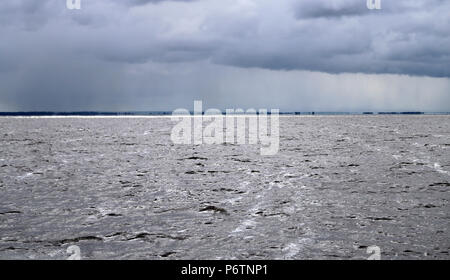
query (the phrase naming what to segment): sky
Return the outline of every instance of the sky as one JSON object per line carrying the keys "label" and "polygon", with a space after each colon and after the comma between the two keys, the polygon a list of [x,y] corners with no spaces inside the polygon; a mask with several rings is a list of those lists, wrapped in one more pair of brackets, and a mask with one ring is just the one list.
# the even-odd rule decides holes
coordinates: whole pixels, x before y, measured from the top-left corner
{"label": "sky", "polygon": [[202,100],[204,108],[257,108],[278,109],[285,111],[416,111],[437,112],[450,111],[450,0],[381,0],[381,9],[368,9],[365,0],[82,0],[80,10],[67,9],[65,0],[1,0],[0,8],[0,111],[171,111],[177,108],[192,109],[194,100]]}

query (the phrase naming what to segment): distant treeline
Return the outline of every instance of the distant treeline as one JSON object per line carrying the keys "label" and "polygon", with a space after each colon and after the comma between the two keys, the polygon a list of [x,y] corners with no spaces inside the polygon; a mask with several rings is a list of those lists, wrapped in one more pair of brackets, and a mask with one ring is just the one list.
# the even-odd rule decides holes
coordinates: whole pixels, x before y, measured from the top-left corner
{"label": "distant treeline", "polygon": [[83,112],[0,112],[0,116],[125,116],[154,115],[158,116],[159,115],[171,115],[172,112],[157,111],[147,112],[104,112],[88,111]]}
{"label": "distant treeline", "polygon": [[[134,112],[106,112],[87,111],[83,112],[0,112],[0,116],[160,116],[171,115],[173,112],[165,111],[154,111],[142,112],[138,111]],[[450,114],[450,112],[437,112],[433,113],[419,112],[280,112],[279,115],[377,115],[421,115],[428,114],[426,115],[441,114]],[[266,114],[270,114],[269,110]]]}

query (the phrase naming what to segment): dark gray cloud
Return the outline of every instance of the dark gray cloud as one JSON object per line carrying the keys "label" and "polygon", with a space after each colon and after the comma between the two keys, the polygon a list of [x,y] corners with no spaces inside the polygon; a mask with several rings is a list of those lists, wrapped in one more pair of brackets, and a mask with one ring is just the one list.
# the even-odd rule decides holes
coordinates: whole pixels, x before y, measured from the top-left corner
{"label": "dark gray cloud", "polygon": [[309,0],[305,1],[299,1],[294,5],[295,10],[295,14],[296,18],[300,19],[309,18],[330,18],[337,17],[363,15],[367,14],[371,12],[367,7],[365,1],[356,0],[340,1],[326,1],[318,0],[312,1]]}
{"label": "dark gray cloud", "polygon": [[[252,74],[268,81],[284,80],[277,75],[291,76],[290,72],[311,71],[334,74],[353,73],[357,78],[361,74],[388,74],[443,78],[447,82],[450,75],[450,1],[436,0],[382,0],[382,10],[367,10],[365,0],[288,0],[268,1],[246,0],[113,0],[82,0],[82,10],[67,10],[63,0],[6,0],[0,2],[0,109],[14,107],[33,108],[45,104],[50,108],[98,108],[101,103],[115,109],[123,106],[132,110],[144,91],[150,104],[178,104],[178,101],[196,97],[196,90],[201,97],[207,91],[221,92],[220,88],[231,88],[220,80],[232,76],[241,83],[246,83],[240,76],[244,76],[253,81]],[[291,92],[290,98],[295,95],[291,88],[304,88],[289,81],[287,86],[279,84],[279,89]],[[440,81],[435,94],[436,98],[448,89],[448,83]],[[328,96],[334,91],[322,89],[321,81],[317,80],[316,88]],[[220,74],[204,73],[205,65],[209,65]],[[179,72],[172,69],[177,65],[183,65],[183,71]],[[355,86],[364,87],[364,83],[355,81]],[[182,91],[191,92],[181,98]],[[229,89],[241,93],[241,88]],[[306,93],[316,86],[310,85]],[[388,89],[384,89],[382,94],[388,94]],[[206,75],[209,81],[202,79]]]}
{"label": "dark gray cloud", "polygon": [[[80,43],[73,47],[102,59],[133,63],[142,63],[147,61],[176,62],[199,60],[210,60],[217,63],[242,67],[257,67],[274,69],[322,71],[332,73],[352,72],[371,73],[385,73],[450,77],[450,25],[447,17],[450,12],[450,2],[437,0],[414,0],[382,1],[382,10],[368,10],[364,0],[334,0],[277,1],[278,8],[266,2],[250,1],[186,1],[136,0],[120,1],[121,5],[136,6],[131,13],[103,0],[94,0],[83,5],[84,10],[74,12],[65,10],[59,0],[40,1],[20,1],[12,5],[9,0],[1,4],[3,26],[7,28],[17,25],[31,29],[46,25],[65,24],[72,37],[78,37]],[[177,3],[181,5],[141,6],[147,3],[163,3]],[[70,18],[74,24],[67,23]]]}

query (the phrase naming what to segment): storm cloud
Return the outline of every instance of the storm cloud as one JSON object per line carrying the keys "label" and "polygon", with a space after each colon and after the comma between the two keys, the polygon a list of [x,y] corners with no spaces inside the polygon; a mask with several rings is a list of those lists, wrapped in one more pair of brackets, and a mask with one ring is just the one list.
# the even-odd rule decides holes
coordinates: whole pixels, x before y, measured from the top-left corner
{"label": "storm cloud", "polygon": [[[124,1],[82,0],[82,10],[67,10],[64,0],[4,0],[0,5],[0,110],[112,110],[173,109],[172,106],[188,106],[194,97],[209,100],[213,106],[222,107],[235,104],[251,104],[289,109],[347,110],[386,109],[449,110],[450,85],[450,1],[436,0],[410,0],[382,1],[382,10],[368,10],[365,0],[276,0],[128,0]],[[340,81],[352,80],[351,84],[344,87]],[[333,84],[331,89],[325,82]],[[322,99],[336,101],[328,103]]]}

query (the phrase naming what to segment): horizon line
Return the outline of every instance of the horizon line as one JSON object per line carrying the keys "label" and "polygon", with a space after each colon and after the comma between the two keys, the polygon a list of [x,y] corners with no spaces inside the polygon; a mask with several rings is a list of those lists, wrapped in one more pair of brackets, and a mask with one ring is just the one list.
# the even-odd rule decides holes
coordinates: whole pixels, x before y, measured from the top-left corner
{"label": "horizon line", "polygon": [[[0,112],[0,116],[128,116],[126,115],[133,116],[163,116],[172,115],[172,111],[12,111],[10,112]],[[448,115],[450,112],[426,111],[280,111],[279,115]],[[271,111],[267,111],[267,115],[271,115]],[[194,115],[194,112],[190,110],[190,114]],[[222,115],[226,115],[226,112],[222,112]],[[206,114],[203,110],[202,115]],[[258,110],[255,114],[259,114]]]}

